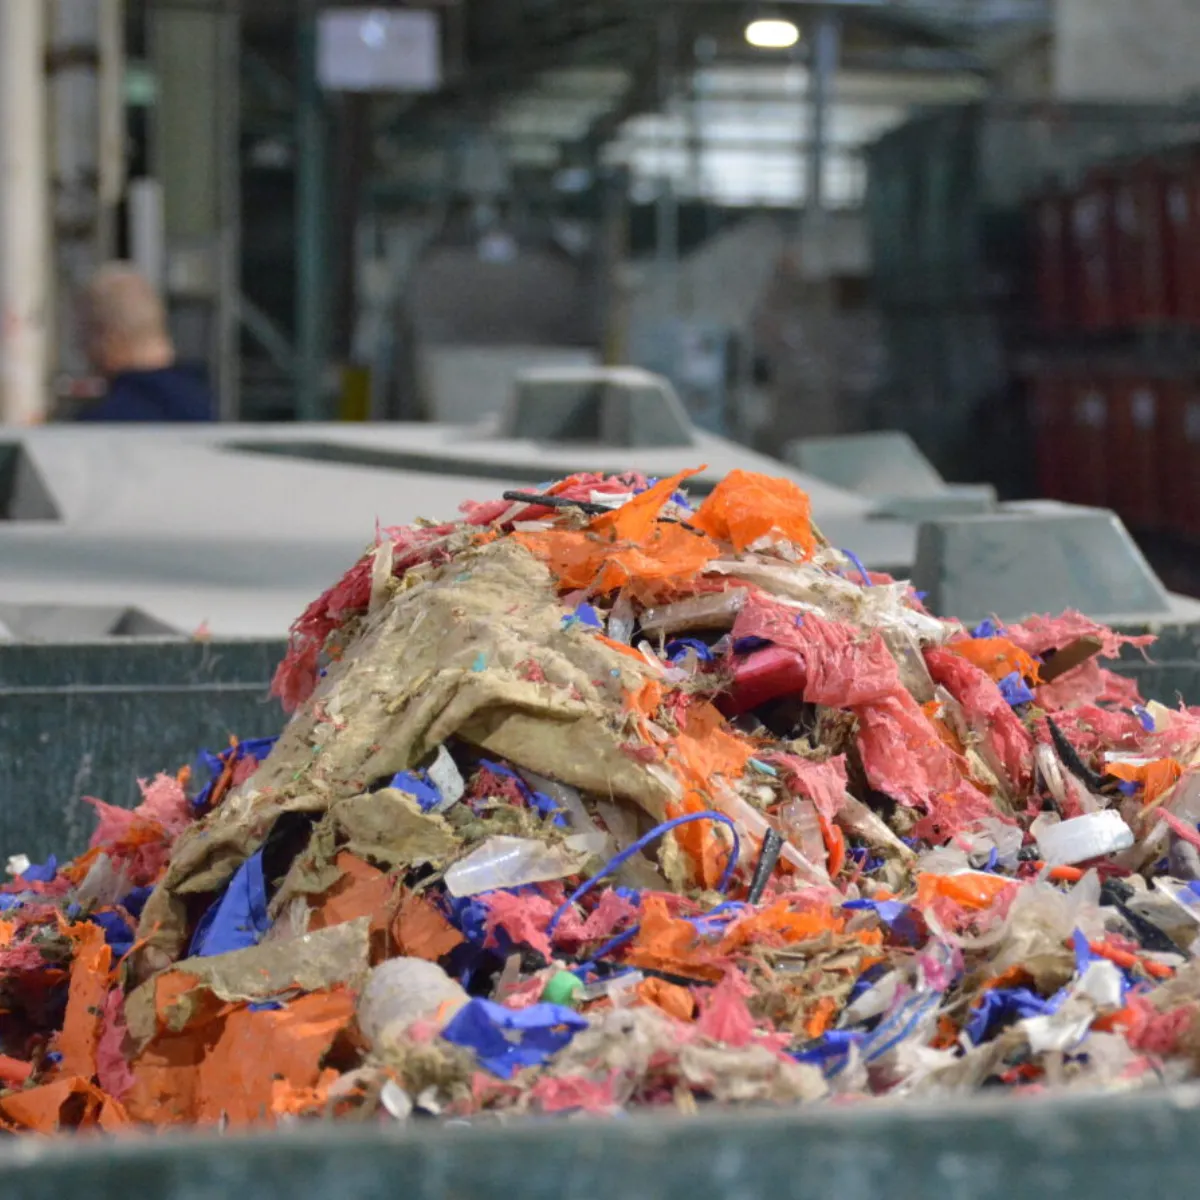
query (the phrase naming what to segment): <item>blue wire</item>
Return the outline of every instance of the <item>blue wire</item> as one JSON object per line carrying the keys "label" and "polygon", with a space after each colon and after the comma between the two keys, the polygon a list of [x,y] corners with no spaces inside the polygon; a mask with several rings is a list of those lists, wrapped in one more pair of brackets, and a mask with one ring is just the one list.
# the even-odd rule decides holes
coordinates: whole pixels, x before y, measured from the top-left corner
{"label": "blue wire", "polygon": [[852,551],[843,548],[840,552],[847,557],[858,570],[863,581],[864,586],[868,588],[873,586],[870,576],[860,558]]}
{"label": "blue wire", "polygon": [[661,823],[611,858],[600,871],[582,884],[563,902],[550,919],[546,931],[547,937],[552,938],[559,921],[571,907],[605,877],[618,869],[653,841],[679,826],[699,820],[708,820],[725,824],[732,832],[733,844],[727,863],[717,887],[722,893],[727,888],[739,858],[740,844],[737,829],[733,820],[724,814],[708,810],[703,812],[686,814]]}

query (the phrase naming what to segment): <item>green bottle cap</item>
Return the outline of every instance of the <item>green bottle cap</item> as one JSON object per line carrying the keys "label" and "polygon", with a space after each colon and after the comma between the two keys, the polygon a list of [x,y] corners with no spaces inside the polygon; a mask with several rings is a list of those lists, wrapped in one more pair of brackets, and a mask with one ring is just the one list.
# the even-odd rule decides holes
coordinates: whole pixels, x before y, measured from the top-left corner
{"label": "green bottle cap", "polygon": [[548,980],[541,997],[542,1001],[553,1004],[562,1005],[569,1005],[573,1003],[577,994],[584,986],[581,980],[569,971],[559,971]]}

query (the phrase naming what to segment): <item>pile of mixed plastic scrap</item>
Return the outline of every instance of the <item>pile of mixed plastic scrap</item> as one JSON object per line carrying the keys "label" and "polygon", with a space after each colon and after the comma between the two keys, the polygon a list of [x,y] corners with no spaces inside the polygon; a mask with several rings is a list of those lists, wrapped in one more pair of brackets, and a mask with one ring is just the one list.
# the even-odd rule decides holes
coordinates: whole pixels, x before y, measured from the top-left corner
{"label": "pile of mixed plastic scrap", "polygon": [[91,850],[65,868],[13,860],[0,923],[3,1000],[0,1118],[12,1130],[200,1124],[565,1112],[971,1092],[979,1088],[1139,1088],[1190,1077],[1200,1061],[1200,714],[1141,703],[1132,686],[1098,665],[1128,640],[1077,615],[968,629],[928,614],[909,586],[869,572],[812,528],[806,496],[786,481],[734,472],[694,509],[674,479],[572,477],[529,497],[468,505],[463,521],[380,531],[376,546],[298,621],[275,687],[295,714],[276,743],[240,743],[210,761],[210,784],[190,799],[185,778],[158,777],[134,812],[103,805]]}

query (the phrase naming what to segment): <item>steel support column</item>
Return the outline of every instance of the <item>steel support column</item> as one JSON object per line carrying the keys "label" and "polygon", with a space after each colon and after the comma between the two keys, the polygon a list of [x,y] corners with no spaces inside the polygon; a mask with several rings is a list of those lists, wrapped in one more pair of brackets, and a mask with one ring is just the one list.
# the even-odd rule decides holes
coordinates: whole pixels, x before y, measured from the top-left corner
{"label": "steel support column", "polygon": [[1,0],[0,5],[0,423],[27,424],[43,420],[48,406],[48,324],[51,296],[48,171],[44,66],[45,10],[43,0]]}
{"label": "steel support column", "polygon": [[[827,202],[825,191],[826,151],[829,133],[829,117],[840,49],[840,19],[832,9],[824,8],[817,11],[812,27],[809,77],[807,150],[805,160],[805,203],[803,223],[803,240],[807,256],[823,256]],[[819,269],[819,262],[812,261],[809,269]]]}
{"label": "steel support column", "polygon": [[166,242],[166,278],[174,331],[182,357],[205,359],[217,394],[222,419],[235,419],[239,409],[238,329],[240,190],[238,99],[240,29],[235,0],[200,0],[186,8],[167,6],[150,9],[150,50],[159,85],[152,129],[152,174],[162,183]]}
{"label": "steel support column", "polygon": [[298,420],[319,420],[325,417],[326,394],[324,384],[327,361],[326,297],[327,285],[325,230],[326,191],[324,166],[325,152],[325,117],[317,73],[317,6],[314,0],[301,0],[297,39],[297,107],[295,141],[296,217],[295,301],[296,305],[296,415]]}

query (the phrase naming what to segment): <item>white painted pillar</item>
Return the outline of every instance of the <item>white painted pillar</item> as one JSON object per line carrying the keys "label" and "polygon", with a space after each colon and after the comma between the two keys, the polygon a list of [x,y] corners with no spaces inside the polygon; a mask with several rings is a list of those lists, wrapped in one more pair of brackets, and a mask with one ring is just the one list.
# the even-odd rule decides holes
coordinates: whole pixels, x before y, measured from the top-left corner
{"label": "white painted pillar", "polygon": [[46,98],[44,72],[45,28],[43,0],[0,0],[0,424],[30,424],[45,419],[49,400],[47,343],[51,296]]}

